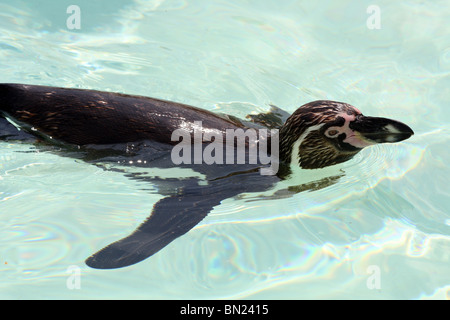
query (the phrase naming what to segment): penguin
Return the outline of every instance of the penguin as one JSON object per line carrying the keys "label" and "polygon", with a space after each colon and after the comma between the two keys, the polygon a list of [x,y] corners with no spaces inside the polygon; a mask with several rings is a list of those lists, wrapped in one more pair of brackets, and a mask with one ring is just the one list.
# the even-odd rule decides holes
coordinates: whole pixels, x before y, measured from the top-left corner
{"label": "penguin", "polygon": [[[184,104],[141,96],[91,90],[20,84],[0,84],[0,139],[58,146],[61,155],[76,157],[100,167],[109,162],[125,162],[138,168],[134,178],[139,178],[139,171],[148,168],[188,168],[198,172],[197,176],[176,179],[150,178],[150,182],[160,186],[159,191],[164,197],[155,203],[149,216],[136,230],[126,237],[116,241],[88,257],[85,262],[90,267],[100,269],[110,269],[130,266],[146,259],[189,231],[205,218],[210,211],[224,200],[244,193],[267,191],[280,181],[290,178],[293,171],[298,169],[310,171],[328,167],[348,161],[364,148],[381,143],[393,143],[405,140],[414,134],[413,130],[404,123],[386,118],[365,116],[355,107],[347,103],[327,100],[312,101],[303,105],[290,115],[274,106],[268,114],[248,116],[245,121],[230,115],[222,115]],[[259,153],[252,151],[255,146],[265,150]],[[22,128],[20,135],[15,127]]]}

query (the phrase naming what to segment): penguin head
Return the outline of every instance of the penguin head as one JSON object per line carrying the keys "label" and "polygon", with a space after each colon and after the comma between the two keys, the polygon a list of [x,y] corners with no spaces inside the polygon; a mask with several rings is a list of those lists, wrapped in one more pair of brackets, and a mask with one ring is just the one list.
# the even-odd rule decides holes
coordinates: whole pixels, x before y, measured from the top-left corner
{"label": "penguin head", "polygon": [[350,104],[333,101],[322,100],[308,103],[297,109],[286,121],[280,130],[280,150],[281,160],[294,166],[298,166],[304,169],[318,169],[350,160],[355,155],[364,148],[379,143],[395,143],[406,139],[414,134],[413,130],[407,125],[395,120],[384,118],[364,116],[359,110]]}

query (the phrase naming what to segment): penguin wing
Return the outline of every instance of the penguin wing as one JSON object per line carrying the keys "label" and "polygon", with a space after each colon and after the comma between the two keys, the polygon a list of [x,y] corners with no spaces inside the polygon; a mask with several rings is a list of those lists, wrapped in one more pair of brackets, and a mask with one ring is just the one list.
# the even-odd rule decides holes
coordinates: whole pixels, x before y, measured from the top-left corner
{"label": "penguin wing", "polygon": [[200,193],[196,194],[171,196],[162,199],[154,205],[151,215],[130,235],[120,240],[110,244],[87,259],[86,264],[92,268],[103,269],[108,269],[125,267],[141,261],[151,256],[163,248],[175,239],[181,236],[197,225],[212,210],[214,206],[220,203],[220,199],[216,199],[213,197],[206,197]]}
{"label": "penguin wing", "polygon": [[277,178],[273,176],[262,176],[257,172],[245,172],[213,180],[209,180],[207,185],[200,185],[191,182],[179,188],[180,192],[161,199],[154,205],[151,215],[130,235],[118,241],[112,243],[91,256],[85,261],[88,266],[99,269],[108,269],[125,267],[139,262],[153,255],[177,238],[183,235],[193,228],[206,217],[209,212],[223,200],[247,192],[267,190]]}
{"label": "penguin wing", "polygon": [[160,199],[153,207],[151,215],[130,235],[118,241],[112,243],[91,256],[86,260],[86,264],[92,268],[103,269],[108,269],[125,267],[141,261],[151,256],[163,248],[171,242],[189,231],[205,218],[210,211],[224,199],[234,196],[242,192],[242,188],[231,188],[229,183],[221,183],[212,181],[209,185],[202,186],[191,184],[179,188],[180,193]]}

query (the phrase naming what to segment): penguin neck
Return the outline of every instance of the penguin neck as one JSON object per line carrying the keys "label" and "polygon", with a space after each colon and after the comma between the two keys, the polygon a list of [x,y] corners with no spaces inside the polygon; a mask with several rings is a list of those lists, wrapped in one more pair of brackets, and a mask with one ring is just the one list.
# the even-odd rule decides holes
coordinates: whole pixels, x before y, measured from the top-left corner
{"label": "penguin neck", "polygon": [[301,154],[300,149],[303,142],[310,132],[316,130],[320,129],[324,124],[319,124],[308,127],[299,126],[292,128],[287,122],[280,130],[280,163],[282,163],[282,168],[280,171],[280,177],[285,177],[289,175],[293,172],[297,172],[300,167],[301,162],[300,155]]}

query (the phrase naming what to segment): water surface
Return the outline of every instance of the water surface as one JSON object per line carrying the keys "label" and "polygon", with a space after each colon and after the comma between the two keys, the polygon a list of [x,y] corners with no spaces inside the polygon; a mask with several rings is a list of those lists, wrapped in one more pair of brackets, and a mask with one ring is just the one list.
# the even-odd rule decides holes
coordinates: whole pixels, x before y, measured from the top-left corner
{"label": "water surface", "polygon": [[[344,166],[345,175],[335,184],[322,190],[303,192],[289,198],[276,198],[249,193],[237,199],[227,199],[193,230],[144,262],[127,268],[107,271],[90,269],[84,265],[84,259],[107,244],[128,234],[146,218],[159,196],[153,186],[73,159],[42,151],[33,146],[7,142],[0,142],[0,297],[4,299],[63,298],[212,299],[223,298],[278,299],[395,299],[448,298],[450,287],[449,259],[450,233],[448,167],[450,80],[449,4],[445,1],[423,3],[419,1],[379,1],[381,29],[369,29],[367,25],[369,1],[200,1],[162,0],[108,1],[108,6],[85,0],[76,1],[81,10],[81,30],[69,30],[66,25],[68,1],[6,1],[0,1],[0,81],[83,88],[130,93],[171,100],[242,117],[249,113],[265,111],[273,104],[291,112],[304,103],[320,99],[344,101],[356,106],[365,114],[397,119],[410,125],[416,134],[403,143],[375,146],[363,151]],[[81,269],[80,290],[67,288],[68,268],[74,265]],[[371,278],[377,271],[380,277],[378,283]]]}

